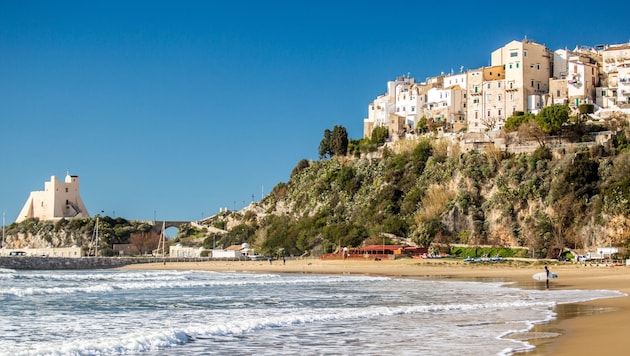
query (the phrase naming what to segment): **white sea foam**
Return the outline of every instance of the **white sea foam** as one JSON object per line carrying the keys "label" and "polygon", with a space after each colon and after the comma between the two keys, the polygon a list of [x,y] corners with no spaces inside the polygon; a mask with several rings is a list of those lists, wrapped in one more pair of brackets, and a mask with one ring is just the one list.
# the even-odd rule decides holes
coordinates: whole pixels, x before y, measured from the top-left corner
{"label": "white sea foam", "polygon": [[347,275],[276,275],[272,274],[147,271],[68,271],[64,272],[18,272],[12,281],[0,281],[1,324],[0,355],[101,355],[141,353],[145,355],[182,354],[246,354],[293,355],[296,349],[305,354],[372,354],[370,347],[379,347],[379,353],[457,355],[465,353],[506,355],[533,347],[526,342],[504,338],[510,334],[529,330],[534,323],[554,318],[553,308],[555,304],[619,296],[623,294],[612,291],[537,291],[506,287],[501,283],[489,283],[421,280]]}

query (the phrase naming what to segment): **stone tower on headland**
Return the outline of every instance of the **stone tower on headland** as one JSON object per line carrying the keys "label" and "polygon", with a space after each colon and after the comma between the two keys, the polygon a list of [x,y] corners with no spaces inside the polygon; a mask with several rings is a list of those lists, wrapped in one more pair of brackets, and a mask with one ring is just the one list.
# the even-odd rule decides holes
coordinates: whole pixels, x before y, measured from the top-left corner
{"label": "stone tower on headland", "polygon": [[31,192],[15,222],[18,223],[28,218],[37,218],[41,220],[57,220],[63,218],[89,217],[89,214],[80,196],[79,189],[79,176],[72,176],[68,173],[63,182],[59,181],[56,176],[51,176],[50,182],[45,182],[44,191],[35,191]]}

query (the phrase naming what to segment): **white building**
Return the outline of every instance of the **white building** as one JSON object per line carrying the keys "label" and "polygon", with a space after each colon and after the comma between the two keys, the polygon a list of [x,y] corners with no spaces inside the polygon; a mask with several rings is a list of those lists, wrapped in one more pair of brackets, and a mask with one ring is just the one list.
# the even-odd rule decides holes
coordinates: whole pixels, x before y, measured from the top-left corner
{"label": "white building", "polygon": [[32,248],[28,247],[19,249],[0,249],[0,256],[9,256],[13,255],[18,256],[50,257],[75,258],[80,258],[85,256],[85,255],[81,247],[73,246],[71,247],[60,247],[54,248],[50,247],[42,248]]}
{"label": "white building", "polygon": [[425,112],[426,117],[436,122],[443,122],[448,131],[452,131],[458,125],[464,126],[465,122],[465,114],[464,109],[466,105],[465,99],[466,95],[465,89],[459,85],[456,84],[446,88],[430,88],[427,94],[427,106]]}
{"label": "white building", "polygon": [[15,222],[18,223],[28,218],[38,218],[41,220],[57,220],[63,218],[90,217],[87,209],[80,196],[79,189],[79,177],[67,174],[63,183],[58,181],[56,176],[52,176],[50,182],[45,182],[44,191],[35,191],[31,192]]}
{"label": "white building", "polygon": [[381,95],[368,105],[368,117],[364,119],[364,137],[370,137],[374,128],[379,127],[387,127],[390,137],[394,138],[405,130],[414,130],[418,121],[422,116],[422,108],[424,104],[425,97],[413,78],[402,76],[387,83],[387,93]]}
{"label": "white building", "polygon": [[169,246],[169,255],[172,259],[173,257],[184,258],[193,258],[200,257],[204,247],[193,247],[183,246],[179,244]]}

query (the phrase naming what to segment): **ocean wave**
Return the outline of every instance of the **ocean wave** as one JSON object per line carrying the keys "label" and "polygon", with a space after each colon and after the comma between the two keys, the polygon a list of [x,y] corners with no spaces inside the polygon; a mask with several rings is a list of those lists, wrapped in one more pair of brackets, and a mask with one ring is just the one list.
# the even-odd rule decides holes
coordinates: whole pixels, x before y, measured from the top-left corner
{"label": "ocean wave", "polygon": [[[68,274],[64,275],[44,274],[30,274],[30,278],[44,280],[54,284],[46,287],[34,288],[29,286],[4,288],[0,290],[0,295],[14,295],[20,297],[30,295],[41,295],[108,292],[116,289],[123,290],[142,290],[172,288],[205,288],[234,286],[239,287],[250,287],[270,285],[306,285],[352,283],[377,280],[382,277],[356,276],[332,276],[323,278],[306,275],[301,278],[286,279],[280,278],[276,275],[254,275],[248,274],[234,275],[227,279],[203,279],[171,278],[174,274],[148,274],[142,273],[126,274],[121,278],[118,274],[108,278],[100,274]],[[71,281],[76,284],[65,286],[55,286],[54,282],[66,282]],[[88,285],[84,282],[92,282],[97,284]],[[183,275],[178,272],[175,276]]]}
{"label": "ocean wave", "polygon": [[57,345],[53,348],[50,344],[42,345],[28,345],[28,350],[15,347],[7,350],[10,354],[23,356],[40,355],[56,356],[71,355],[102,355],[125,354],[166,349],[193,342],[197,339],[206,339],[216,337],[238,337],[264,329],[271,329],[325,322],[340,322],[354,320],[365,322],[371,319],[392,317],[409,314],[429,314],[433,316],[437,313],[459,312],[469,310],[482,310],[486,309],[494,311],[505,309],[528,308],[535,306],[551,307],[553,303],[545,302],[530,303],[520,302],[512,303],[496,303],[420,305],[401,307],[375,307],[344,309],[297,310],[286,311],[281,315],[253,315],[248,319],[221,320],[221,322],[199,322],[195,325],[181,327],[152,329],[146,324],[142,330],[121,335],[74,340],[65,340],[62,345]]}

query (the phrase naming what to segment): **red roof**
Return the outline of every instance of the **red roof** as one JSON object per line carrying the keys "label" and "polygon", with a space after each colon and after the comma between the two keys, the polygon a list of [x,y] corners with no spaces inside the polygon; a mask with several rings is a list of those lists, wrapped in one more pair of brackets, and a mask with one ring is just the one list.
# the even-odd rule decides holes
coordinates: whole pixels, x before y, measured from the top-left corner
{"label": "red roof", "polygon": [[403,246],[401,245],[370,245],[365,247],[353,248],[356,250],[371,251],[394,250],[398,250],[403,248]]}

